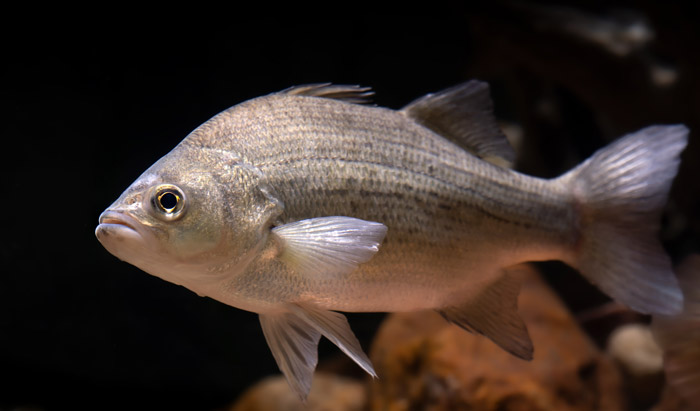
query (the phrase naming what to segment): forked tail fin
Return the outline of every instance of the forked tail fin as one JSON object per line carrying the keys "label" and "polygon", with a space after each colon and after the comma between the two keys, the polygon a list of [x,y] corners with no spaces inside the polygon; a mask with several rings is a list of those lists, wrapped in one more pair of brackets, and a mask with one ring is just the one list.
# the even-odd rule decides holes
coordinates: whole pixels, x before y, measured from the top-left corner
{"label": "forked tail fin", "polygon": [[661,213],[680,162],[679,156],[687,143],[688,129],[682,125],[652,126],[623,137],[597,152],[585,162],[560,178],[569,184],[580,212],[580,237],[576,252],[569,263],[611,297],[637,311],[652,314],[674,314],[681,311],[683,298],[672,269],[671,262],[658,239]]}

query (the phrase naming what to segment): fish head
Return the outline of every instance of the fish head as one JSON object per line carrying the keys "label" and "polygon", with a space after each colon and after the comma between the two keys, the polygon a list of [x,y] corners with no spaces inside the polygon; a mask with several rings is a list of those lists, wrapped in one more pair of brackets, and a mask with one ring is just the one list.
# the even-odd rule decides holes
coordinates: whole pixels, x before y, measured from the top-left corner
{"label": "fish head", "polygon": [[97,238],[108,251],[120,259],[138,267],[148,273],[203,294],[202,286],[243,271],[265,243],[272,217],[279,214],[276,201],[256,182],[259,174],[235,163],[220,167],[220,159],[206,158],[201,153],[196,156],[184,156],[171,153],[154,164],[123,192],[119,198],[100,215],[96,233]]}

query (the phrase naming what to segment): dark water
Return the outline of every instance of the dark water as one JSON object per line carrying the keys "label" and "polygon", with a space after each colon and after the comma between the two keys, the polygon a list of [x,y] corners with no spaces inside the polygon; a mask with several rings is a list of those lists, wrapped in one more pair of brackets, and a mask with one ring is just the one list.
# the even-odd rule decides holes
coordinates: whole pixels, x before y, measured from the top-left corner
{"label": "dark water", "polygon": [[[3,271],[0,280],[0,410],[29,405],[39,409],[94,409],[139,408],[212,410],[226,406],[253,382],[277,371],[255,315],[226,306],[150,276],[108,254],[93,236],[98,216],[141,172],[180,141],[189,131],[218,112],[240,101],[298,84],[327,81],[373,86],[378,105],[399,108],[414,98],[475,77],[491,82],[498,116],[520,127],[525,137],[518,168],[533,175],[554,176],[573,166],[612,138],[653,123],[685,123],[694,131],[664,219],[663,242],[675,260],[700,248],[700,147],[696,130],[700,130],[700,35],[695,7],[619,2],[570,2],[566,5],[591,16],[623,23],[641,14],[656,36],[622,56],[560,28],[547,13],[500,5],[448,8],[432,15],[331,18],[313,22],[261,19],[190,32],[174,26],[153,37],[133,26],[74,28],[73,34],[51,29],[35,40],[9,41],[3,55],[1,87],[3,155],[2,248]],[[605,300],[574,273],[561,274],[557,265],[546,267],[548,277],[576,312]],[[382,315],[352,315],[349,321],[367,348]],[[322,344],[320,364],[339,356],[338,350]],[[616,14],[618,7],[636,12]],[[128,28],[134,37],[118,35]]]}

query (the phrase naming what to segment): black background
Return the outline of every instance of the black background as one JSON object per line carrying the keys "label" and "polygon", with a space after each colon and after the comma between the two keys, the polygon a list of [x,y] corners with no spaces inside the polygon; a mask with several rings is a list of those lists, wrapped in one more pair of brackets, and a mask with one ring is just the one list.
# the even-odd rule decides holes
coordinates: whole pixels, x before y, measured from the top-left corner
{"label": "black background", "polygon": [[[108,24],[95,14],[88,25],[54,19],[50,25],[29,19],[19,32],[5,36],[0,96],[2,104],[2,269],[0,291],[0,410],[29,405],[39,409],[102,409],[119,408],[218,409],[232,402],[244,389],[265,376],[279,372],[263,338],[256,315],[220,304],[148,275],[108,254],[93,236],[98,216],[138,175],[204,121],[220,111],[243,100],[308,82],[329,82],[372,86],[377,105],[397,108],[422,95],[475,77],[491,82],[498,117],[521,126],[525,136],[518,169],[547,178],[562,173],[617,136],[654,123],[686,123],[694,131],[664,219],[663,242],[675,260],[698,249],[699,158],[697,131],[700,127],[700,34],[697,7],[678,2],[580,2],[550,4],[546,10],[572,10],[592,17],[626,21],[630,10],[643,17],[656,36],[642,47],[622,57],[560,28],[563,18],[545,18],[541,10],[500,2],[446,7],[438,13],[370,16],[356,10],[316,17],[263,18],[242,13],[222,15],[214,22],[196,18],[155,29],[151,23],[166,21],[163,15],[134,20],[121,16]],[[550,279],[574,310],[584,309],[605,299],[574,273],[557,265],[544,265]],[[353,314],[349,322],[367,348],[382,314]],[[650,83],[650,69],[659,66],[675,71],[677,82],[662,88]],[[325,343],[321,346],[321,367],[336,360],[339,352]]]}

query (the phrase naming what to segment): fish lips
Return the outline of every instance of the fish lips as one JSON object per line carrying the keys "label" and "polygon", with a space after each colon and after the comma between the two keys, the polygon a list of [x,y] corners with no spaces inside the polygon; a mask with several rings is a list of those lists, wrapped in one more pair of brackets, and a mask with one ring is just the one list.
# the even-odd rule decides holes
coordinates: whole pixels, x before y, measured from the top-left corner
{"label": "fish lips", "polygon": [[152,233],[137,220],[126,213],[117,211],[108,210],[102,213],[99,218],[99,224],[95,230],[95,234],[99,241],[108,251],[122,260],[127,261],[134,252],[139,253],[144,252],[144,247],[148,248],[154,239]]}

